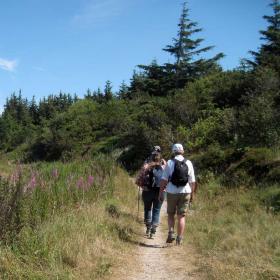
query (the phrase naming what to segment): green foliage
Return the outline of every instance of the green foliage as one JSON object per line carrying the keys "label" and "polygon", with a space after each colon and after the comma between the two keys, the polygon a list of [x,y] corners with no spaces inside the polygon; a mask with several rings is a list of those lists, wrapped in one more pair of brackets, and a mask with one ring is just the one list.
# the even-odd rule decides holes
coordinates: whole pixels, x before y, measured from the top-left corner
{"label": "green foliage", "polygon": [[277,185],[273,185],[267,188],[262,192],[261,192],[258,194],[260,198],[260,199],[266,207],[268,211],[276,213],[280,211],[280,188],[279,184],[275,184]]}
{"label": "green foliage", "polygon": [[[218,69],[216,62],[223,57],[222,53],[217,54],[216,56],[210,59],[200,58],[195,61],[195,57],[200,55],[205,52],[210,50],[214,47],[211,46],[200,48],[200,45],[204,40],[200,38],[193,39],[192,36],[202,30],[201,28],[197,28],[197,23],[190,20],[189,17],[189,10],[186,2],[184,2],[182,12],[178,26],[179,28],[178,32],[177,37],[173,39],[174,44],[166,46],[163,50],[168,52],[173,55],[176,61],[174,65],[172,65],[174,74],[173,78],[175,81],[175,88],[183,88],[189,81]],[[167,70],[171,66],[170,64],[166,64]]]}
{"label": "green foliage", "polygon": [[278,0],[271,0],[271,6],[273,10],[273,14],[270,16],[264,16],[268,23],[267,29],[260,31],[262,38],[260,38],[266,42],[261,45],[258,52],[250,51],[254,55],[255,61],[247,61],[255,67],[262,66],[268,67],[273,69],[280,74],[280,60],[279,56],[280,50],[280,5]]}
{"label": "green foliage", "polygon": [[[132,188],[130,179],[127,174],[115,166],[112,161],[101,157],[95,161],[79,162],[68,164],[57,163],[49,164],[41,163],[36,165],[36,171],[40,172],[41,178],[45,181],[46,185],[43,192],[39,192],[40,185],[24,194],[25,198],[22,206],[25,222],[17,233],[15,238],[8,243],[2,237],[0,247],[0,279],[100,279],[108,275],[112,267],[122,260],[121,256],[131,249],[128,244],[133,235],[133,229],[137,228],[135,202],[137,197],[136,188]],[[71,178],[75,181],[81,177],[85,177],[90,170],[94,170],[94,190],[81,191],[72,201],[67,193],[71,191]],[[37,219],[40,215],[35,211],[43,208],[47,215],[42,219]],[[42,200],[53,207],[48,208],[42,205]],[[22,174],[28,177],[28,169]],[[122,214],[116,220],[116,213]],[[63,201],[63,205],[59,206],[59,201]],[[68,192],[62,192],[61,188],[66,190]],[[35,165],[31,168],[35,172]],[[58,197],[54,196],[57,191]],[[53,185],[57,186],[55,191]]]}
{"label": "green foliage", "polygon": [[51,164],[44,164],[40,163],[30,167],[27,169],[20,166],[13,173],[9,180],[0,180],[0,192],[1,212],[0,216],[1,228],[0,235],[2,239],[10,242],[22,227],[28,226],[32,227],[37,225],[59,213],[66,207],[76,205],[80,205],[112,195],[112,180],[117,169],[111,158],[100,156],[93,161],[73,162],[66,164],[59,163]]}
{"label": "green foliage", "polygon": [[[258,65],[251,69],[241,67],[231,71],[224,71],[216,65],[220,55],[210,59],[196,57],[211,49],[211,47],[199,48],[204,39],[194,39],[192,35],[197,35],[201,29],[189,19],[189,11],[184,3],[177,36],[171,45],[167,46],[165,50],[175,57],[175,62],[159,65],[155,60],[149,65],[139,65],[140,71],[134,72],[129,86],[123,82],[117,95],[113,94],[111,82],[107,81],[103,91],[99,89],[93,91],[88,89],[83,100],[61,92],[57,95],[51,95],[42,99],[37,105],[34,96],[31,102],[21,96],[21,92],[14,94],[7,100],[4,111],[0,119],[0,151],[10,152],[13,157],[27,162],[42,160],[52,161],[59,160],[68,161],[79,158],[88,158],[99,153],[112,153],[128,169],[134,171],[141,165],[154,145],[160,145],[166,158],[170,157],[170,148],[173,142],[182,142],[189,154],[198,160],[197,165],[201,173],[222,171],[230,174],[239,185],[243,179],[247,185],[252,183],[253,173],[248,176],[246,167],[234,171],[233,165],[238,165],[243,153],[252,148],[269,148],[278,149],[280,144],[280,80],[277,68],[270,64],[264,63],[263,54],[273,57],[277,55],[279,10],[278,1],[273,1],[272,5],[274,13],[273,17],[265,17],[269,23],[268,30],[263,33],[266,42],[260,49]],[[278,169],[272,166],[269,172],[264,173],[268,182],[275,182],[279,176]]]}
{"label": "green foliage", "polygon": [[224,184],[231,186],[238,186],[243,185],[252,187],[256,184],[262,186],[264,184],[277,182],[279,174],[279,169],[280,165],[279,160],[279,152],[265,148],[253,148],[246,150],[239,160],[235,160],[227,169],[225,173],[224,180]]}
{"label": "green foliage", "polygon": [[277,107],[275,96],[279,91],[280,80],[276,73],[270,69],[265,68],[257,70],[252,80],[252,87],[246,98],[244,98],[244,103],[239,112],[239,122],[238,126],[240,141],[244,146],[275,146],[279,145],[279,136],[280,128],[278,118],[279,120],[279,111]]}

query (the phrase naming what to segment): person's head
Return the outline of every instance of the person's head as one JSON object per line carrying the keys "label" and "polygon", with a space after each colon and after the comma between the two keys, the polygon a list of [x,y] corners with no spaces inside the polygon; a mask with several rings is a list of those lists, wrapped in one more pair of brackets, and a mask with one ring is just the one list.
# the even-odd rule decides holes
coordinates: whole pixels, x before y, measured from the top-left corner
{"label": "person's head", "polygon": [[175,155],[183,155],[184,153],[184,149],[182,145],[183,144],[177,143],[173,145],[172,148],[172,153]]}
{"label": "person's head", "polygon": [[161,153],[161,147],[157,145],[158,146],[154,146],[152,152],[152,153],[157,152],[157,153]]}
{"label": "person's head", "polygon": [[161,161],[161,154],[158,152],[153,152],[152,155],[152,161],[158,163]]}

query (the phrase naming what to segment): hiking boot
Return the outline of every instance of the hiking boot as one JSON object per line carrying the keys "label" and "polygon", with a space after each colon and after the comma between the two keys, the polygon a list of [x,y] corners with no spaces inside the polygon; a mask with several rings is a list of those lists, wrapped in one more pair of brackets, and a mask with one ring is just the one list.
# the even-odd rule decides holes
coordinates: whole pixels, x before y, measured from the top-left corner
{"label": "hiking boot", "polygon": [[154,234],[155,236],[156,231],[156,227],[153,226],[151,229],[150,234],[150,238],[153,238]]}
{"label": "hiking boot", "polygon": [[146,229],[146,235],[149,236],[150,234],[151,229],[152,228],[148,227]]}
{"label": "hiking boot", "polygon": [[182,245],[182,237],[181,236],[177,236],[176,239],[176,245]]}
{"label": "hiking boot", "polygon": [[169,232],[168,235],[166,242],[167,243],[171,243],[175,240],[174,233],[173,232]]}

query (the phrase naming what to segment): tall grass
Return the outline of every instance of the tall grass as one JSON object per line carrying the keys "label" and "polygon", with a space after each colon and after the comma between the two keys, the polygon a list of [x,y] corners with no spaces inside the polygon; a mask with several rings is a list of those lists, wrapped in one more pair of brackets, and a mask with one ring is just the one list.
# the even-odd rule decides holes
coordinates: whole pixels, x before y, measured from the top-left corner
{"label": "tall grass", "polygon": [[[130,240],[135,222],[135,207],[136,193],[127,174],[120,169],[108,158],[103,157],[93,161],[79,162],[66,164],[58,163],[51,164],[45,163],[23,167],[20,181],[15,185],[10,185],[11,180],[2,184],[11,188],[19,186],[22,191],[17,201],[18,209],[12,214],[20,220],[15,219],[13,228],[7,226],[0,245],[0,279],[100,279],[109,272],[112,265],[117,262],[127,248],[124,242]],[[8,208],[11,200],[9,199],[5,201]]]}
{"label": "tall grass", "polygon": [[196,210],[194,215],[189,217],[188,230],[187,229],[188,240],[196,245],[204,257],[202,265],[207,272],[208,278],[217,280],[222,279],[236,280],[245,279],[275,280],[280,278],[280,216],[272,212],[266,210],[260,199],[259,190],[253,190],[239,189],[231,190],[223,188],[215,181],[212,181],[207,185],[202,186],[199,199],[196,203]]}

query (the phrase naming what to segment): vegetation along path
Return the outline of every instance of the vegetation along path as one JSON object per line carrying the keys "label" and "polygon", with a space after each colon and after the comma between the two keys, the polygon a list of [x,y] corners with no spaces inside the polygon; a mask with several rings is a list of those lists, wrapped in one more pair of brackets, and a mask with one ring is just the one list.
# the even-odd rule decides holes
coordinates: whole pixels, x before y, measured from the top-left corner
{"label": "vegetation along path", "polygon": [[164,215],[166,215],[166,203],[164,203],[162,207],[162,222],[158,229],[157,233],[153,239],[148,238],[144,236],[144,226],[142,235],[137,243],[138,247],[133,256],[127,257],[126,264],[125,261],[119,271],[113,273],[113,279],[119,279],[136,280],[144,279],[163,280],[167,279],[186,280],[191,280],[204,279],[198,270],[199,257],[191,245],[186,242],[181,246],[172,245],[168,245],[164,242],[166,241],[167,229],[166,219],[164,219]]}

